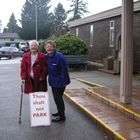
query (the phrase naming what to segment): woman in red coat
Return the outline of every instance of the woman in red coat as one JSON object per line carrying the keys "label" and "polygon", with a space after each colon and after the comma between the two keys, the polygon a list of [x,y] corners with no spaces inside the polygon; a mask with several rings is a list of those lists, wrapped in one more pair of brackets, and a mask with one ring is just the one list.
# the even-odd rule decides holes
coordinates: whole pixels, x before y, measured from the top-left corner
{"label": "woman in red coat", "polygon": [[39,45],[37,41],[36,40],[32,40],[30,41],[29,42],[29,47],[30,51],[24,54],[21,63],[21,78],[22,82],[24,85],[24,93],[28,93],[40,91],[47,91],[47,82],[46,78],[47,76],[46,63],[46,59],[45,54],[42,53],[38,51],[38,45]]}

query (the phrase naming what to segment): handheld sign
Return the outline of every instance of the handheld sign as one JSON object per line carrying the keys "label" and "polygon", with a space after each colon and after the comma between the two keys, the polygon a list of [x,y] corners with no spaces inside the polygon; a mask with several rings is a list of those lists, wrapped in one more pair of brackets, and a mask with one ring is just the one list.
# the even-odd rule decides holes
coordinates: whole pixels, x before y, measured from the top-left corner
{"label": "handheld sign", "polygon": [[40,126],[49,126],[51,124],[50,117],[50,113],[49,98],[48,92],[33,92],[35,93],[31,93],[29,94],[30,102],[30,115],[31,123],[31,127]]}

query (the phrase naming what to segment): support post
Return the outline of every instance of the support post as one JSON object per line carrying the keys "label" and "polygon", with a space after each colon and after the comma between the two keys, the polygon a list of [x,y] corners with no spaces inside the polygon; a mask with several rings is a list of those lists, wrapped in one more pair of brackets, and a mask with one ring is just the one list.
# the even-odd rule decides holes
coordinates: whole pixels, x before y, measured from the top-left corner
{"label": "support post", "polygon": [[122,0],[122,7],[121,26],[122,24],[121,31],[121,46],[122,50],[121,55],[121,69],[120,86],[120,102],[125,103],[131,103],[132,99],[132,84],[133,66],[133,0]]}

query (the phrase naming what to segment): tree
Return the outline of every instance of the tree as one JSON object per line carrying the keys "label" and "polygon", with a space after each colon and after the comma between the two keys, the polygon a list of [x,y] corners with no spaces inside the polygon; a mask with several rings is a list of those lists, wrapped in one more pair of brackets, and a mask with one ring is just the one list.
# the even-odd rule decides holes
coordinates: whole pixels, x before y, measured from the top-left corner
{"label": "tree", "polygon": [[69,0],[72,1],[72,4],[70,5],[71,9],[66,12],[71,13],[72,13],[73,16],[68,20],[70,21],[76,20],[81,18],[82,18],[82,17],[84,13],[88,13],[89,12],[87,8],[87,2],[83,2],[83,0]]}
{"label": "tree", "polygon": [[[50,16],[49,10],[51,6],[48,6],[50,1],[51,0],[26,0],[25,5],[24,3],[23,9],[21,15],[21,21],[20,19],[21,27],[20,36],[24,39],[34,39],[36,36],[36,21],[37,23],[38,39],[43,38],[41,39],[48,37],[50,33],[49,25],[52,24],[49,22]],[[37,21],[36,18],[36,11],[37,13]]]}
{"label": "tree", "polygon": [[54,11],[54,32],[55,36],[58,36],[64,33],[65,31],[65,24],[66,26],[65,21],[67,17],[67,15],[64,8],[63,9],[63,5],[60,3],[58,3],[58,4]]}
{"label": "tree", "polygon": [[9,28],[5,27],[4,26],[3,33],[8,33],[8,29]]}
{"label": "tree", "polygon": [[13,12],[10,17],[9,21],[6,28],[5,27],[3,32],[14,33],[18,33],[19,31],[19,27],[17,23],[17,19],[16,21],[15,17]]}

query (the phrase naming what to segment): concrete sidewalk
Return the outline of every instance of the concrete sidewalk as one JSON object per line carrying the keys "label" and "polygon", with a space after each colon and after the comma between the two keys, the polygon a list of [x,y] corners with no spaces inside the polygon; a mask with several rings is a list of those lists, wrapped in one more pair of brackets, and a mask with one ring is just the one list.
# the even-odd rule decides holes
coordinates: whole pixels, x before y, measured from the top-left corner
{"label": "concrete sidewalk", "polygon": [[[120,75],[113,75],[98,71],[84,71],[80,72],[70,72],[71,84],[67,87],[68,89],[81,88],[90,87],[76,80],[76,78],[79,78],[93,83],[109,87],[115,86],[119,86],[120,84]],[[133,79],[133,85],[140,85],[140,81],[139,81],[135,79]]]}

